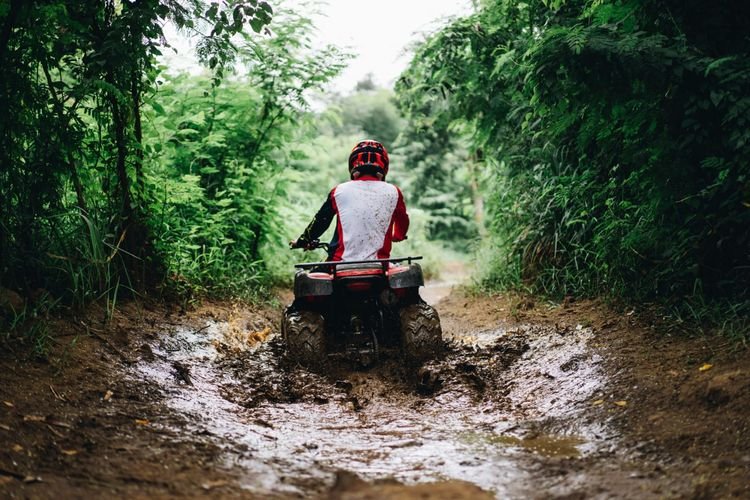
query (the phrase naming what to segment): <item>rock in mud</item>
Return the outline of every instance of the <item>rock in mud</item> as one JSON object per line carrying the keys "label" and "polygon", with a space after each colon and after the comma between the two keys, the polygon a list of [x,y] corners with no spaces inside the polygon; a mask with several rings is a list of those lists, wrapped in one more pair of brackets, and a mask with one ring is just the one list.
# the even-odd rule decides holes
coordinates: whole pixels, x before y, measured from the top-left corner
{"label": "rock in mud", "polygon": [[494,496],[473,484],[458,480],[412,485],[404,485],[393,479],[380,480],[374,483],[368,483],[349,471],[338,471],[335,483],[327,495],[328,500],[373,500],[378,499],[403,500],[422,499],[426,500],[433,499],[478,500],[493,499]]}
{"label": "rock in mud", "polygon": [[427,367],[421,367],[417,374],[417,382],[416,389],[419,394],[426,396],[432,395],[442,387],[443,381],[438,371]]}
{"label": "rock in mud", "polygon": [[141,360],[148,362],[154,362],[155,356],[151,347],[145,343],[140,346],[139,353]]}
{"label": "rock in mud", "polygon": [[174,362],[172,365],[175,371],[175,378],[183,382],[188,385],[193,386],[190,374],[190,370],[188,366],[180,362]]}
{"label": "rock in mud", "polygon": [[715,376],[708,382],[705,393],[704,400],[709,406],[714,407],[725,405],[737,397],[738,394],[748,389],[748,375],[738,370],[732,372],[720,374]]}

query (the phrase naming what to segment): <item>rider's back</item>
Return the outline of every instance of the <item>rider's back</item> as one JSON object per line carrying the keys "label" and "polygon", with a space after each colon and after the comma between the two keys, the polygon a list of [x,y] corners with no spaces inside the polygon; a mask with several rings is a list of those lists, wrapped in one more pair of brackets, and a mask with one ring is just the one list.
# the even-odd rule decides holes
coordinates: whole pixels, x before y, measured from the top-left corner
{"label": "rider's back", "polygon": [[392,184],[374,179],[358,179],[339,184],[332,193],[338,218],[337,228],[339,243],[334,256],[334,260],[366,260],[380,258],[387,258],[390,252],[391,237],[393,230],[394,217],[399,202],[403,205],[403,199],[399,189]]}

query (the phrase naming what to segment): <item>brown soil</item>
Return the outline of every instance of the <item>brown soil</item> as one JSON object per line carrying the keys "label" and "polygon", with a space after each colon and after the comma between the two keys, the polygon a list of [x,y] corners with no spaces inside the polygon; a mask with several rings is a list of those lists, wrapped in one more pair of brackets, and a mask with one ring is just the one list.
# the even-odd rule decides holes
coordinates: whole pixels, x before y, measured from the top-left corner
{"label": "brown soil", "polygon": [[[560,305],[547,303],[531,297],[517,295],[488,297],[477,297],[455,293],[441,304],[446,311],[444,324],[449,334],[464,331],[467,324],[477,331],[495,327],[498,321],[519,324],[529,323],[553,325],[559,331],[571,330],[579,325],[591,327],[595,335],[590,345],[601,356],[610,380],[599,398],[589,402],[591,407],[584,418],[607,423],[616,430],[620,452],[646,467],[632,477],[665,478],[664,482],[655,482],[656,487],[638,491],[635,495],[695,498],[750,498],[750,362],[747,349],[722,337],[698,335],[671,333],[673,325],[649,310],[639,314],[633,307],[621,311],[597,301],[566,301]],[[625,482],[621,496],[633,495],[628,489],[634,486]],[[589,474],[604,465],[599,463],[588,469]],[[597,490],[585,490],[587,496]],[[601,482],[610,481],[605,474]]]}
{"label": "brown soil", "polygon": [[318,497],[335,499],[530,497],[713,498],[750,497],[750,364],[746,351],[720,338],[674,336],[647,315],[616,310],[596,302],[570,302],[559,306],[523,296],[475,297],[456,291],[437,305],[449,345],[444,357],[421,367],[405,367],[396,355],[386,356],[376,368],[363,373],[344,365],[316,374],[286,363],[276,332],[280,307],[254,308],[210,304],[185,314],[160,305],[125,305],[107,325],[97,309],[50,324],[56,347],[45,362],[5,348],[0,355],[0,496],[9,498],[150,497]]}

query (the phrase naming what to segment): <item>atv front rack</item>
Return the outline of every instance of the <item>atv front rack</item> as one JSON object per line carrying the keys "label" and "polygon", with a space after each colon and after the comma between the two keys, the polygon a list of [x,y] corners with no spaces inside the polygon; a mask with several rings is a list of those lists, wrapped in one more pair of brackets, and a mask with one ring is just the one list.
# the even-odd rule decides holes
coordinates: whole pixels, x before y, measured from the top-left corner
{"label": "atv front rack", "polygon": [[414,261],[423,259],[423,256],[410,256],[408,257],[385,259],[364,260],[352,261],[332,261],[308,263],[295,264],[294,268],[303,269],[308,269],[326,266],[335,268],[341,265],[375,264],[380,264],[385,268],[388,263],[395,263],[406,262],[410,264]]}

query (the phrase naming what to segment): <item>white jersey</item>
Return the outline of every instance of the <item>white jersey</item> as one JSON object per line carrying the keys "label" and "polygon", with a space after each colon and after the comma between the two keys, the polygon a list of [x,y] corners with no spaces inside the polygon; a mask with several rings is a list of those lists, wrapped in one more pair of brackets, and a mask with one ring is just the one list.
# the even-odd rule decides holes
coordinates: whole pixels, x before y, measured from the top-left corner
{"label": "white jersey", "polygon": [[341,232],[340,247],[342,251],[340,255],[342,261],[379,259],[378,253],[383,249],[387,234],[391,226],[395,210],[400,197],[400,192],[394,185],[379,181],[364,181],[354,180],[339,185],[333,191],[334,207],[338,215]]}

